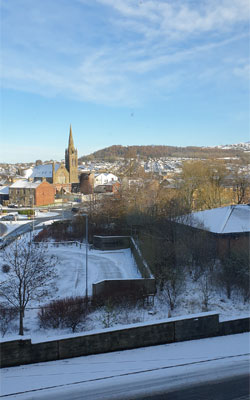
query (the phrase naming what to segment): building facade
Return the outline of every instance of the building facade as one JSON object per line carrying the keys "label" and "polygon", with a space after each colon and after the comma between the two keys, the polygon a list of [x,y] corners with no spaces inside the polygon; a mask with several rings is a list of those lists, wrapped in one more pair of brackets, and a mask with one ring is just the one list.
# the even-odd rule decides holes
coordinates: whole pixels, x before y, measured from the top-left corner
{"label": "building facade", "polygon": [[20,180],[16,182],[9,187],[9,199],[10,203],[16,204],[19,206],[31,207],[32,206],[39,206],[46,205],[54,203],[55,194],[55,190],[53,186],[44,179],[43,181]]}

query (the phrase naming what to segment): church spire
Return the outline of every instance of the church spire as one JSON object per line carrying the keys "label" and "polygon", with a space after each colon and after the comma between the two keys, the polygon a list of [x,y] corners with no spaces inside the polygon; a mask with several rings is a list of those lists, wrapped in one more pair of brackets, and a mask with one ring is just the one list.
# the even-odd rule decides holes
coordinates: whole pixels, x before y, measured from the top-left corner
{"label": "church spire", "polygon": [[68,148],[74,149],[74,145],[72,133],[72,128],[70,123],[70,130],[69,139]]}

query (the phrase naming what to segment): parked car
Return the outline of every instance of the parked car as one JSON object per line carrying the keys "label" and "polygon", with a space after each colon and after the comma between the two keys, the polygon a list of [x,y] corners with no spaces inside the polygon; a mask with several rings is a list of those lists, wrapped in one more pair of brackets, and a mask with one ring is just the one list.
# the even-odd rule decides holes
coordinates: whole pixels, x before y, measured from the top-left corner
{"label": "parked car", "polygon": [[16,216],[12,215],[8,215],[4,216],[0,219],[3,221],[12,221],[16,220]]}
{"label": "parked car", "polygon": [[8,207],[11,208],[18,208],[18,205],[16,204],[9,204]]}

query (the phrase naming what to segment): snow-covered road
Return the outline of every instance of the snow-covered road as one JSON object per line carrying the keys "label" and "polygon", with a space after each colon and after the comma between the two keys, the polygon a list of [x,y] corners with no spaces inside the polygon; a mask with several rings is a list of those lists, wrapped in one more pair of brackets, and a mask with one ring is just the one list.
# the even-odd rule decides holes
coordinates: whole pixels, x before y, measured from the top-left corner
{"label": "snow-covered road", "polygon": [[133,393],[141,394],[150,392],[153,388],[153,382],[159,386],[164,385],[169,389],[177,386],[181,387],[194,382],[206,382],[215,379],[223,379],[232,376],[241,376],[249,373],[249,345],[250,333],[184,342],[97,355],[88,356],[58,361],[1,369],[1,393],[4,398],[26,400],[58,398],[63,399],[82,398],[86,400],[127,399]]}

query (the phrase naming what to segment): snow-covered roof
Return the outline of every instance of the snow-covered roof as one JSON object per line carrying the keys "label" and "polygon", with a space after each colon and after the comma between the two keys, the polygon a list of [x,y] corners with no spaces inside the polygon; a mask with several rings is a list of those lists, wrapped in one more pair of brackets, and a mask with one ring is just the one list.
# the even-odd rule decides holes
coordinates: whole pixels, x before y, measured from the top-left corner
{"label": "snow-covered roof", "polygon": [[33,168],[30,168],[23,170],[22,175],[23,173],[23,175],[26,179],[30,177],[31,176],[33,172]]}
{"label": "snow-covered roof", "polygon": [[216,233],[224,234],[229,233],[235,233],[250,232],[250,205],[233,205],[231,206],[221,207],[192,213],[192,218],[190,224],[191,226],[199,228],[202,224],[206,230]]}
{"label": "snow-covered roof", "polygon": [[31,182],[33,181],[22,180],[18,180],[9,187],[12,188],[28,188],[26,189],[37,188],[41,183],[41,181]]}
{"label": "snow-covered roof", "polygon": [[[32,178],[38,178],[43,177],[48,178],[52,178],[52,163],[48,164],[46,164],[35,166],[31,175],[29,176]],[[55,172],[57,171],[60,166],[60,163],[55,163]]]}

